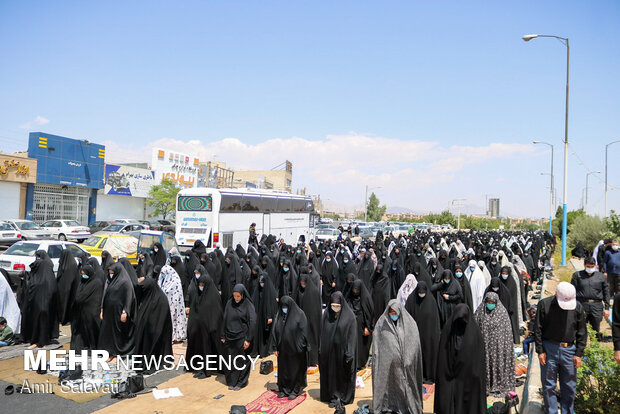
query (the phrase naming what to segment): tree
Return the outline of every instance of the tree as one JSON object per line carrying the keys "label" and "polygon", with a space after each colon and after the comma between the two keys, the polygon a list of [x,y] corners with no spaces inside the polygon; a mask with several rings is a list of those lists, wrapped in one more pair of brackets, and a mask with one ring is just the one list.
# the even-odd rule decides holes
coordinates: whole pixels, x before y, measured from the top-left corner
{"label": "tree", "polygon": [[598,217],[586,215],[582,215],[577,217],[570,227],[570,232],[567,236],[567,246],[572,249],[576,246],[578,241],[582,242],[583,246],[587,251],[592,252],[598,243],[603,237],[603,235],[607,228],[604,222]]}
{"label": "tree", "polygon": [[[567,234],[570,232],[572,224],[574,223],[577,218],[586,215],[585,211],[582,208],[577,210],[567,212]],[[558,207],[556,214],[555,220],[553,221],[552,228],[554,234],[560,234],[562,230],[563,215],[562,211],[562,207]]]}
{"label": "tree", "polygon": [[177,193],[181,190],[175,183],[169,180],[163,179],[161,184],[152,186],[149,192],[147,202],[148,205],[154,208],[154,215],[158,216],[161,215],[165,219],[170,212],[174,217]]}
{"label": "tree", "polygon": [[604,238],[620,238],[620,217],[616,214],[614,210],[611,210],[609,216],[610,217],[605,218],[604,221],[607,227],[607,231],[604,234]]}
{"label": "tree", "polygon": [[373,221],[381,221],[383,216],[388,208],[385,205],[381,206],[378,198],[373,192],[370,196],[368,202],[367,208],[367,212],[368,220]]}

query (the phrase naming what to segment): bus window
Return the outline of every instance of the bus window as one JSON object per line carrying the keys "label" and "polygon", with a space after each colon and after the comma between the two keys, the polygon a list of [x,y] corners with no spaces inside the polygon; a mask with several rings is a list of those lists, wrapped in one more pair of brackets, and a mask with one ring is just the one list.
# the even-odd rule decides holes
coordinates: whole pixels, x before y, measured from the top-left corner
{"label": "bus window", "polygon": [[308,212],[312,212],[314,211],[314,207],[313,202],[312,200],[305,200],[305,207],[304,211]]}
{"label": "bus window", "polygon": [[268,212],[273,212],[277,211],[277,198],[275,197],[262,196],[261,199],[261,211]]}
{"label": "bus window", "polygon": [[243,198],[242,211],[260,211],[260,196],[250,195],[244,195]]}
{"label": "bus window", "polygon": [[293,199],[292,202],[292,211],[298,212],[302,212],[306,210],[305,209],[306,201],[303,199]]}
{"label": "bus window", "polygon": [[241,211],[242,195],[240,194],[231,194],[221,193],[221,206],[220,211]]}
{"label": "bus window", "polygon": [[280,212],[287,212],[291,211],[291,199],[289,198],[278,198],[277,211]]}

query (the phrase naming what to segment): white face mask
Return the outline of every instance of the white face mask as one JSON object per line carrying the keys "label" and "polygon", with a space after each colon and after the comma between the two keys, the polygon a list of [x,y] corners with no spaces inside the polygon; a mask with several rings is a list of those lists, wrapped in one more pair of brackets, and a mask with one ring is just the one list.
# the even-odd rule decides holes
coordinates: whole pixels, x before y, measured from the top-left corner
{"label": "white face mask", "polygon": [[493,291],[499,291],[500,288],[498,287],[492,287]]}
{"label": "white face mask", "polygon": [[507,280],[508,276],[508,274],[501,274],[502,279]]}
{"label": "white face mask", "polygon": [[424,298],[426,295],[426,293],[422,293],[424,294],[419,294],[420,299],[421,298]]}
{"label": "white face mask", "polygon": [[586,267],[585,270],[588,274],[592,274],[597,270],[594,267],[590,268]]}
{"label": "white face mask", "polygon": [[200,278],[200,273],[195,273],[195,278],[198,279]]}
{"label": "white face mask", "polygon": [[325,259],[327,263],[328,262],[331,262],[331,257],[330,259],[329,257]]}
{"label": "white face mask", "polygon": [[615,251],[618,251],[620,247],[619,245],[612,245],[612,249]]}
{"label": "white face mask", "polygon": [[199,290],[202,291],[204,290],[204,286],[199,286]]}
{"label": "white face mask", "polygon": [[154,252],[157,253],[158,252],[158,248],[154,248]]}
{"label": "white face mask", "polygon": [[332,310],[336,313],[340,312],[341,308],[340,306],[332,305],[331,306]]}

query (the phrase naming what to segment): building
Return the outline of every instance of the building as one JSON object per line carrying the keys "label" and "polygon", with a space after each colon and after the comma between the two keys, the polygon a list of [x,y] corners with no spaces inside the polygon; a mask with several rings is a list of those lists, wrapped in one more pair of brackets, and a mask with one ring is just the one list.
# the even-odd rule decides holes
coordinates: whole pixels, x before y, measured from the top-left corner
{"label": "building", "polygon": [[142,220],[148,217],[148,207],[146,203],[150,189],[155,183],[155,173],[151,169],[145,168],[141,168],[125,165],[105,164],[105,168],[104,177],[105,181],[104,188],[99,190],[97,198],[97,220],[102,220],[107,221],[124,218]]}
{"label": "building", "polygon": [[155,172],[155,182],[160,183],[163,178],[174,182],[181,188],[193,188],[198,186],[199,159],[186,154],[159,148],[153,148],[152,155],[151,169]]}
{"label": "building", "polygon": [[34,220],[40,223],[53,219],[72,219],[83,225],[87,225],[95,220],[97,201],[97,190],[103,189],[105,146],[98,144],[92,143],[85,139],[78,140],[40,132],[33,132],[29,134],[28,150],[29,157],[37,160],[36,183],[28,183],[26,198],[25,218]]}
{"label": "building", "polygon": [[234,171],[226,168],[226,164],[222,162],[214,162],[210,161],[205,163],[201,162],[199,164],[198,179],[198,187],[223,188],[233,188]]}
{"label": "building", "polygon": [[37,160],[29,158],[20,154],[0,154],[0,202],[3,207],[3,211],[0,217],[4,219],[25,218],[27,192],[28,184],[32,185],[36,182],[37,170]]}
{"label": "building", "polygon": [[[234,172],[233,188],[251,187],[283,191],[291,193],[292,191],[292,164],[289,160],[272,170],[238,170]],[[277,169],[283,165],[284,169]]]}
{"label": "building", "polygon": [[488,202],[489,202],[488,210],[487,212],[487,216],[495,218],[498,218],[500,215],[500,199],[498,198],[489,198]]}

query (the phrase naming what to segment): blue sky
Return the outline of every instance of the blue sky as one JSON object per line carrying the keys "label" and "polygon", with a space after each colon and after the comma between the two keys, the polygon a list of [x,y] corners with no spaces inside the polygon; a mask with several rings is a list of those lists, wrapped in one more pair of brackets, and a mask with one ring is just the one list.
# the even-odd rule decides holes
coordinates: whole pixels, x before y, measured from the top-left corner
{"label": "blue sky", "polygon": [[[486,193],[501,197],[503,214],[545,217],[548,213],[548,186],[549,153],[545,147],[529,145],[534,138],[556,143],[556,187],[561,197],[564,105],[565,47],[553,38],[522,42],[522,34],[543,32],[571,38],[571,87],[569,137],[571,143],[569,209],[580,207],[587,169],[604,171],[604,144],[620,138],[620,5],[617,1],[512,3],[504,2],[426,2],[380,1],[294,2],[286,1],[236,2],[22,2],[0,2],[0,148],[7,152],[25,148],[28,132],[37,130],[107,144],[111,161],[147,159],[152,145],[174,145],[210,159],[213,155],[235,167],[270,168],[289,158],[294,164],[294,184],[337,204],[355,205],[363,202],[364,185],[381,186],[379,197],[389,205],[422,210],[442,210],[455,198],[468,198],[468,204],[483,206]],[[609,206],[620,211],[620,143],[610,151],[609,182],[619,188],[609,192]],[[603,213],[603,185],[596,176],[591,176],[589,207],[592,213]]]}

